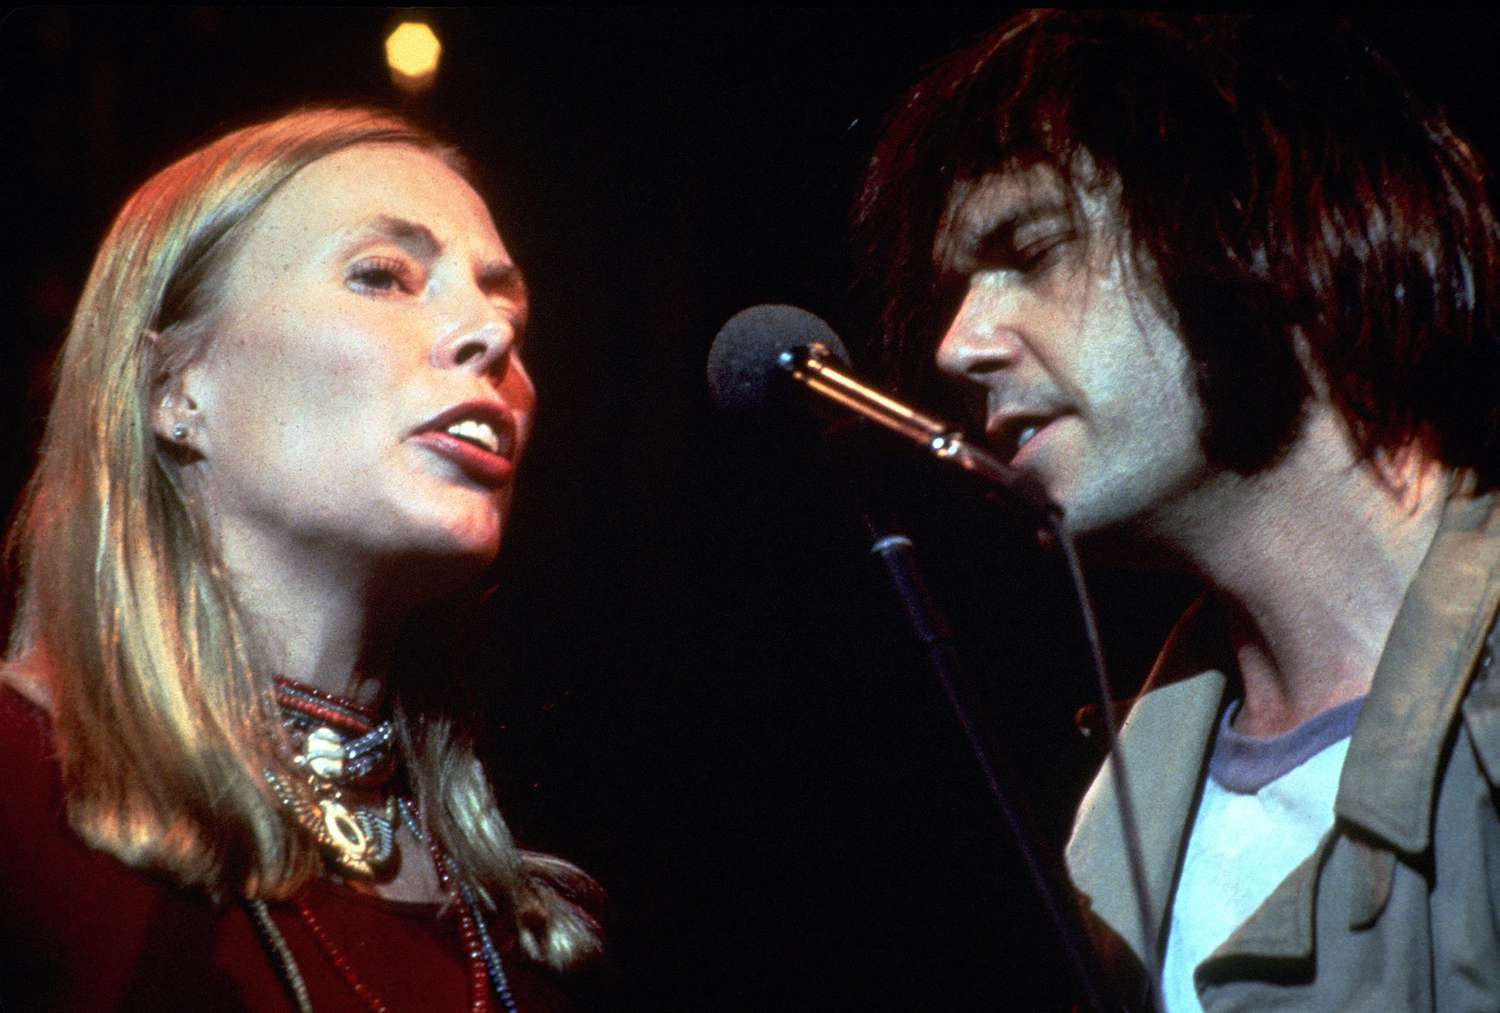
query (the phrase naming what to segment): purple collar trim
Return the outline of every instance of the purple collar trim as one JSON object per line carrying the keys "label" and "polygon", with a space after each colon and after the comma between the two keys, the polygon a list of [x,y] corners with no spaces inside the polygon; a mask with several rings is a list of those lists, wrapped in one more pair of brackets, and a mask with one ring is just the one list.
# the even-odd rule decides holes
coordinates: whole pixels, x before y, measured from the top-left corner
{"label": "purple collar trim", "polygon": [[1267,738],[1249,736],[1233,730],[1232,722],[1240,706],[1241,700],[1232,700],[1222,716],[1209,764],[1209,775],[1222,787],[1237,794],[1254,794],[1330,746],[1351,735],[1366,698],[1361,696],[1323,712],[1284,734]]}

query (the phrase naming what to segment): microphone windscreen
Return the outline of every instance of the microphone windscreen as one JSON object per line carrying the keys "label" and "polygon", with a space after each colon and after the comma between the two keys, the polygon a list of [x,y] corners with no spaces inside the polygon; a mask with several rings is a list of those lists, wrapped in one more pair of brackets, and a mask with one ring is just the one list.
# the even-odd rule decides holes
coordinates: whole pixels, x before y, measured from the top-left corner
{"label": "microphone windscreen", "polygon": [[711,347],[707,362],[707,380],[712,399],[718,408],[736,412],[760,407],[770,399],[772,381],[779,373],[778,357],[784,351],[818,342],[826,346],[839,363],[849,364],[849,354],[843,343],[828,324],[815,314],[794,306],[768,304],[751,307],[736,314],[720,330]]}

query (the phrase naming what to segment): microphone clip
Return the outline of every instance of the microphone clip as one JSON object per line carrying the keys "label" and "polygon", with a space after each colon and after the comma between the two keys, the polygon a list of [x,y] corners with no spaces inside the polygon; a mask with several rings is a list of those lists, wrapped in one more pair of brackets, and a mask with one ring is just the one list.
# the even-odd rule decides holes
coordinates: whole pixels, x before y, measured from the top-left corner
{"label": "microphone clip", "polygon": [[815,341],[780,351],[775,362],[791,381],[920,446],[931,458],[966,471],[1032,513],[1049,528],[1060,522],[1064,512],[1033,477],[1003,462],[969,440],[959,428],[917,410],[869,386],[842,369],[837,353],[823,342]]}

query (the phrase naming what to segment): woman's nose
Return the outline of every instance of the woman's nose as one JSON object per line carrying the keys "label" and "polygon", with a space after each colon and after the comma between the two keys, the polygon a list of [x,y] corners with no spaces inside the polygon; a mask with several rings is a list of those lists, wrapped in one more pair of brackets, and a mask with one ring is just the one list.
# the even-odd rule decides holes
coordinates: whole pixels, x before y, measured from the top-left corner
{"label": "woman's nose", "polygon": [[479,324],[457,328],[453,333],[442,338],[434,349],[435,364],[445,368],[461,368],[483,373],[497,373],[501,371],[505,360],[515,340],[515,327],[506,321],[490,320]]}

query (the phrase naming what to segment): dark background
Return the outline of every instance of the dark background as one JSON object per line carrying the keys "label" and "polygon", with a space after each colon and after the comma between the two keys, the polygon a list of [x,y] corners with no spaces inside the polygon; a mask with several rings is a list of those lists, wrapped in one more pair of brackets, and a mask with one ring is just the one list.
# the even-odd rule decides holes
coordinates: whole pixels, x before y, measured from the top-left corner
{"label": "dark background", "polygon": [[[719,324],[742,306],[772,300],[808,305],[848,334],[868,333],[867,317],[850,299],[847,205],[882,116],[926,65],[995,22],[997,11],[437,11],[427,14],[447,47],[434,90],[408,100],[389,83],[380,42],[397,17],[384,10],[23,9],[0,22],[3,111],[4,349],[0,361],[0,506],[9,509],[30,465],[48,390],[47,368],[99,239],[124,196],[154,170],[224,130],[312,100],[369,101],[401,108],[455,141],[488,172],[496,218],[535,295],[527,358],[543,403],[504,552],[488,662],[474,673],[494,685],[493,749],[504,806],[525,842],[578,860],[610,890],[614,964],[629,1009],[1066,1009],[1074,999],[1066,971],[939,692],[924,673],[860,541],[853,486],[800,449],[799,433],[726,422],[711,414],[701,380],[704,353]],[[1032,548],[1023,530],[947,494],[924,472],[899,464],[882,484],[897,497],[982,679],[984,706],[1022,779],[1048,849],[1055,852],[1096,758],[1070,720],[1091,693],[1073,611],[1055,557]],[[1363,24],[1423,88],[1446,99],[1459,126],[1494,152],[1492,30],[1474,17],[1364,14]],[[1095,586],[1119,690],[1130,691],[1190,588],[1159,576],[1101,572]]]}

